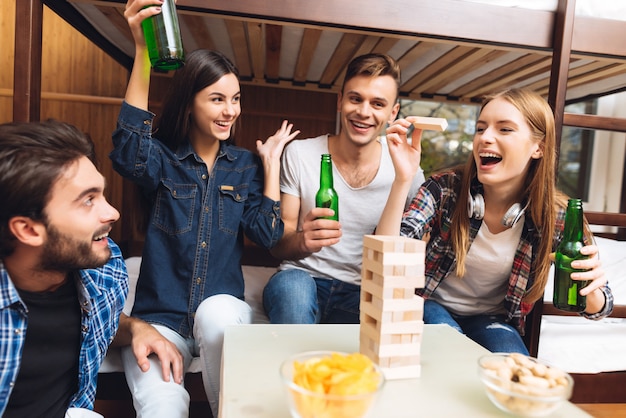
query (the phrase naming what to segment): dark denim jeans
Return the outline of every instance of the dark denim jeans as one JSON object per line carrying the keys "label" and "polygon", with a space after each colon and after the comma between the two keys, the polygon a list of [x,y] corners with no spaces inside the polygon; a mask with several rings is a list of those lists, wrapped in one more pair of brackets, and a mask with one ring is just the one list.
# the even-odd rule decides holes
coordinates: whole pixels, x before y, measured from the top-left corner
{"label": "dark denim jeans", "polygon": [[273,275],[266,286],[263,293],[263,305],[271,323],[278,324],[347,323],[359,324],[360,286],[335,279],[314,278],[308,273],[299,269],[288,269],[277,272]]}
{"label": "dark denim jeans", "polygon": [[427,324],[448,324],[471,339],[492,352],[501,352],[505,353],[516,352],[522,353],[528,355],[528,351],[520,335],[516,329],[504,321],[504,315],[483,315],[465,316],[453,315],[447,309],[437,302],[430,300],[425,300],[424,307],[424,322]]}

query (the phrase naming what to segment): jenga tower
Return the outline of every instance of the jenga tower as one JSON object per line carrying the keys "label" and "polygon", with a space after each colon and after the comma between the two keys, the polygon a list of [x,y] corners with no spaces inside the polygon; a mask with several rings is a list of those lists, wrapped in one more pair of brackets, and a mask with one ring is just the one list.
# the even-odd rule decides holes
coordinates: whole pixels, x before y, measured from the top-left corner
{"label": "jenga tower", "polygon": [[420,362],[421,338],[423,331],[423,299],[415,294],[415,288],[424,287],[424,272],[425,242],[419,240],[396,236],[387,236],[365,235],[364,242],[362,270],[360,313],[360,352],[379,365],[383,371],[386,379],[393,379],[419,377],[421,370]]}

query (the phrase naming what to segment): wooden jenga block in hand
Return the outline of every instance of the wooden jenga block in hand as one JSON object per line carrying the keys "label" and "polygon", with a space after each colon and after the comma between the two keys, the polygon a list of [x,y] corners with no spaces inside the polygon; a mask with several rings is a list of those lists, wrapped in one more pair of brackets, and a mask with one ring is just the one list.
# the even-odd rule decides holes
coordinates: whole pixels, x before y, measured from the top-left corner
{"label": "wooden jenga block in hand", "polygon": [[447,127],[447,121],[445,118],[425,117],[411,117],[414,118],[413,123],[414,127],[418,129],[427,130],[444,131]]}
{"label": "wooden jenga block in hand", "polygon": [[381,367],[387,379],[419,377],[421,369],[420,362],[421,338],[423,331],[423,299],[415,294],[415,288],[424,287],[424,262],[425,242],[398,236],[382,236],[366,235],[364,241],[362,272],[360,313],[360,351],[369,357]]}

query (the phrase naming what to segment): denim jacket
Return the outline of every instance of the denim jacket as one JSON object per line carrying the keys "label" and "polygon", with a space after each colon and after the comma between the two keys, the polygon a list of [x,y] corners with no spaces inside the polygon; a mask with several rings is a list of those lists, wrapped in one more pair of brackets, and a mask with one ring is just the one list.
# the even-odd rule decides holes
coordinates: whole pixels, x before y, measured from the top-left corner
{"label": "denim jacket", "polygon": [[195,311],[204,299],[217,294],[228,294],[244,299],[244,281],[240,263],[244,234],[255,243],[266,248],[272,248],[282,236],[283,224],[280,215],[280,203],[263,196],[264,174],[260,158],[252,152],[222,141],[211,172],[186,140],[175,153],[161,142],[151,137],[153,114],[123,102],[113,137],[114,150],[110,154],[114,169],[123,176],[138,184],[153,202],[148,226],[132,315],[153,323],[164,324],[187,338],[192,334]]}

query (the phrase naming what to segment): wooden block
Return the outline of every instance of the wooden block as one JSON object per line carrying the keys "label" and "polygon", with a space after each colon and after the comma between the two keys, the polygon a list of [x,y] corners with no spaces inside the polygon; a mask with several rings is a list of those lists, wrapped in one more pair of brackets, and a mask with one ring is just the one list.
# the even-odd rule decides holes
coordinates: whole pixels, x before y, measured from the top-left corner
{"label": "wooden block", "polygon": [[373,235],[365,235],[363,238],[363,247],[380,252],[425,252],[425,242],[420,240],[399,236]]}
{"label": "wooden block", "polygon": [[[364,312],[360,316],[361,321],[360,326],[360,336],[368,338],[376,343],[380,343],[384,341],[394,341],[400,344],[409,343],[417,343],[421,342],[423,332],[424,324],[422,320],[405,320],[398,322],[381,322]],[[393,340],[389,339],[388,336],[397,337]]]}
{"label": "wooden block", "polygon": [[424,264],[423,257],[419,257],[419,253],[406,252],[381,252],[377,254],[375,261],[384,265],[405,266]]}
{"label": "wooden block", "polygon": [[416,365],[420,365],[420,355],[416,356],[401,356],[389,357],[385,358],[385,363],[389,365],[386,367],[403,367]]}
{"label": "wooden block", "polygon": [[[386,263],[382,263],[365,257],[362,261],[362,278],[364,277],[363,270],[372,272],[382,276],[397,276],[396,271],[397,265],[388,262]],[[417,260],[411,260],[410,266],[407,262],[408,268],[406,266],[401,277],[405,276],[412,277],[423,277],[424,266],[423,259],[421,261]]]}
{"label": "wooden block", "polygon": [[361,323],[360,326],[360,338],[368,337],[370,341],[374,341],[377,344],[380,340],[381,334],[378,330],[377,324],[369,323]]}
{"label": "wooden block", "polygon": [[395,289],[390,287],[386,288],[372,280],[361,280],[361,300],[371,301],[373,297],[383,298],[388,297],[392,297]]}
{"label": "wooden block", "polygon": [[394,367],[387,367],[381,368],[386,380],[393,380],[415,378],[419,378],[421,374],[421,365],[412,365],[414,366]]}
{"label": "wooden block", "polygon": [[380,332],[373,323],[366,327],[363,327],[360,331],[360,336],[364,338],[366,337],[378,345],[397,344],[419,344],[422,340],[422,333],[408,333],[404,334],[384,332]]}
{"label": "wooden block", "polygon": [[367,269],[363,269],[364,274],[362,274],[361,285],[368,283],[381,288],[402,289],[409,291],[409,293],[414,293],[415,288],[423,287],[425,279],[423,271],[424,271],[424,265],[416,266],[416,270],[420,270],[419,274],[403,276],[385,275],[384,276]]}
{"label": "wooden block", "polygon": [[365,314],[372,318],[373,318],[379,322],[390,322],[391,318],[391,312],[385,312],[378,308],[374,306],[372,302],[365,302],[361,301],[360,306],[360,311]]}
{"label": "wooden block", "polygon": [[403,312],[407,311],[420,310],[420,306],[423,306],[423,299],[420,304],[420,296],[416,296],[412,299],[383,299],[379,302],[374,299],[375,306],[379,306],[384,311],[389,311],[396,312],[400,311]]}
{"label": "wooden block", "polygon": [[377,329],[379,333],[384,334],[413,334],[420,335],[423,333],[423,329],[424,325],[423,320],[407,320],[399,322],[390,322],[377,324]]}
{"label": "wooden block", "polygon": [[414,127],[418,129],[427,130],[444,131],[447,127],[447,121],[445,118],[425,117],[410,117],[413,119],[413,123]]}
{"label": "wooden block", "polygon": [[378,347],[377,353],[379,357],[407,356],[419,355],[421,350],[421,344],[419,341],[418,343],[396,344],[380,344]]}

